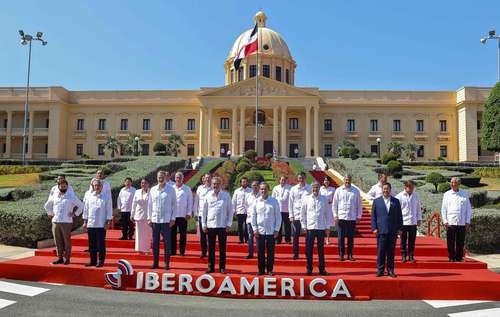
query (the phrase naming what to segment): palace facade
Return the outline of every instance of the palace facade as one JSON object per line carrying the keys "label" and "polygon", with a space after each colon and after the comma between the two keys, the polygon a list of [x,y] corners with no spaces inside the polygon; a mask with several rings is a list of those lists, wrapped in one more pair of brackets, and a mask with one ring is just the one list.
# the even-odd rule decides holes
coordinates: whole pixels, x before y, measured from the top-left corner
{"label": "palace facade", "polygon": [[[193,90],[70,91],[62,87],[38,87],[30,89],[28,142],[26,146],[28,159],[75,159],[85,154],[94,158],[109,157],[104,145],[108,136],[115,136],[124,143],[132,132],[140,135],[142,140],[140,146],[143,155],[153,155],[153,144],[166,141],[169,135],[176,134],[181,136],[185,144],[180,155],[184,157],[211,156],[224,155],[229,150],[236,156],[255,146],[255,124],[259,126],[258,151],[260,155],[276,152],[281,156],[294,156],[296,148],[302,157],[319,156],[335,156],[335,149],[344,140],[350,140],[363,152],[377,152],[379,138],[382,152],[390,141],[419,144],[417,158],[421,160],[435,159],[440,156],[453,161],[493,160],[493,154],[479,148],[479,129],[484,102],[489,94],[491,88],[463,87],[455,91],[386,91],[364,90],[323,90],[316,87],[299,87],[294,85],[296,64],[285,41],[280,34],[266,27],[266,15],[259,11],[253,19],[259,24],[259,47],[260,70],[257,71],[255,54],[242,61],[240,69],[234,70],[233,62],[245,32],[237,38],[224,64],[225,74],[225,85],[221,87],[205,87]],[[4,158],[21,158],[24,112],[25,88],[0,88],[0,155]],[[256,117],[256,76],[259,76],[259,112]]]}

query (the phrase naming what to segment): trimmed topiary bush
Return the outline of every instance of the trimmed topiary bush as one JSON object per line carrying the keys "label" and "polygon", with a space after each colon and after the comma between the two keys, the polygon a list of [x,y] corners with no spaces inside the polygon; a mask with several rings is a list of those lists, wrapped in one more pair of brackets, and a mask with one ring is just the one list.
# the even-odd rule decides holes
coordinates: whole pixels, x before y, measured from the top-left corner
{"label": "trimmed topiary bush", "polygon": [[500,210],[496,209],[475,209],[472,214],[471,224],[470,229],[466,237],[466,247],[468,251],[476,253],[500,253],[500,234],[498,234],[498,228],[500,228]]}
{"label": "trimmed topiary bush", "polygon": [[469,195],[469,199],[471,203],[472,207],[477,208],[484,206],[488,201],[487,196],[487,191],[478,191],[476,192],[470,192]]}
{"label": "trimmed topiary bush", "polygon": [[238,173],[244,173],[248,171],[252,168],[251,164],[244,160],[242,160],[236,165],[236,169]]}
{"label": "trimmed topiary bush", "polygon": [[437,188],[438,184],[446,182],[447,180],[444,176],[439,173],[433,172],[431,173],[430,173],[425,177],[425,181],[434,185],[435,186],[435,190],[437,193]]}
{"label": "trimmed topiary bush", "polygon": [[449,183],[447,182],[442,182],[444,183],[439,183],[437,187],[437,192],[441,193],[445,193],[447,191],[451,189],[449,188],[451,188]]}
{"label": "trimmed topiary bush", "polygon": [[382,164],[386,164],[391,161],[397,161],[398,157],[397,155],[391,152],[385,152],[383,155],[381,160]]}
{"label": "trimmed topiary bush", "polygon": [[257,152],[256,151],[251,149],[252,150],[248,150],[244,153],[244,157],[250,160],[250,161],[254,161],[257,156]]}
{"label": "trimmed topiary bush", "polygon": [[477,176],[462,176],[464,177],[460,177],[461,184],[462,184],[469,187],[477,187],[481,185],[480,183],[481,177]]}
{"label": "trimmed topiary bush", "polygon": [[403,167],[401,163],[398,161],[394,160],[387,162],[387,166],[386,168],[388,172],[392,175],[397,172],[401,172],[403,171]]}
{"label": "trimmed topiary bush", "polygon": [[472,175],[476,176],[485,177],[496,178],[500,178],[500,168],[498,167],[479,167],[481,168],[477,168],[473,171]]}

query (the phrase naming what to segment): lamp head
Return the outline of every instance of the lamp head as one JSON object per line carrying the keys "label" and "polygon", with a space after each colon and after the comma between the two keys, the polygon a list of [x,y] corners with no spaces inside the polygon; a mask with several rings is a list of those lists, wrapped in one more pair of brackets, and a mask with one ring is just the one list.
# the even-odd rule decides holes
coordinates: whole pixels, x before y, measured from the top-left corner
{"label": "lamp head", "polygon": [[42,45],[45,46],[46,46],[48,42],[46,41],[42,41]]}
{"label": "lamp head", "polygon": [[136,143],[137,142],[141,139],[137,136],[135,138]]}
{"label": "lamp head", "polygon": [[381,141],[381,138],[377,138],[376,141],[378,143],[382,142]]}
{"label": "lamp head", "polygon": [[20,36],[23,37],[24,37],[24,31],[22,30],[20,30],[18,31]]}
{"label": "lamp head", "polygon": [[487,40],[486,38],[481,38],[480,41],[482,44],[486,44]]}
{"label": "lamp head", "polygon": [[28,40],[27,42],[23,37],[21,40],[21,44],[23,45],[27,45],[28,44]]}
{"label": "lamp head", "polygon": [[495,30],[490,30],[488,33],[489,37],[494,37],[496,33]]}
{"label": "lamp head", "polygon": [[37,38],[40,39],[42,38],[43,34],[43,32],[37,32],[36,35]]}

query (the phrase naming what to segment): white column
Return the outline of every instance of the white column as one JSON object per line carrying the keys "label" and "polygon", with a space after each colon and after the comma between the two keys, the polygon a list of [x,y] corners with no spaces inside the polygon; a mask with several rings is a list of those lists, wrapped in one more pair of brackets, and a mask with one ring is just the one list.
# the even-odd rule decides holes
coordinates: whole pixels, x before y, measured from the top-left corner
{"label": "white column", "polygon": [[240,140],[239,144],[240,150],[240,155],[244,155],[245,139],[245,106],[240,106]]}
{"label": "white column", "polygon": [[29,114],[29,119],[28,138],[28,142],[27,157],[28,159],[32,159],[33,157],[33,131],[35,122],[34,117],[35,113],[34,111],[30,111]]}
{"label": "white column", "polygon": [[287,155],[287,139],[286,135],[287,127],[287,117],[286,113],[287,109],[287,106],[281,106],[281,156],[286,157]]}
{"label": "white column", "polygon": [[233,107],[232,112],[232,119],[231,117],[232,123],[231,132],[232,140],[231,149],[230,149],[232,154],[234,155],[238,155],[237,135],[237,108],[235,107]]}
{"label": "white column", "polygon": [[12,122],[13,112],[11,111],[7,111],[7,118],[6,137],[6,150],[4,154],[4,158],[10,158],[11,154],[11,148],[12,136],[11,138],[12,130]]}
{"label": "white column", "polygon": [[278,153],[278,145],[279,141],[278,134],[278,120],[279,110],[277,106],[276,105],[273,109],[273,150],[276,150],[276,153]]}
{"label": "white column", "polygon": [[305,142],[306,146],[305,151],[305,157],[310,157],[311,151],[311,133],[310,120],[311,122],[310,114],[310,110],[311,106],[307,105],[305,108],[306,114],[306,133],[305,138],[306,138]]}
{"label": "white column", "polygon": [[212,111],[212,107],[208,107],[208,113],[207,132],[207,154],[208,156],[212,156]]}
{"label": "white column", "polygon": [[204,107],[200,107],[199,122],[199,156],[205,156],[205,151],[204,147],[205,143],[205,114],[205,109]]}
{"label": "white column", "polygon": [[314,123],[313,127],[314,131],[313,138],[314,136],[314,141],[313,145],[314,153],[315,157],[316,157],[320,156],[319,141],[319,128],[320,130],[319,123],[319,105],[315,105],[314,108]]}

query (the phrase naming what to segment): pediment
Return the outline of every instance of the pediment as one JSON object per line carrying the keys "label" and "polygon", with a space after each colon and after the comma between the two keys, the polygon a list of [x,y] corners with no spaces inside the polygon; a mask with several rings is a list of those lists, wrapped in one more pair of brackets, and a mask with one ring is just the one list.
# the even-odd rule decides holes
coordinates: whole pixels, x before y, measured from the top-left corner
{"label": "pediment", "polygon": [[[290,96],[313,97],[318,97],[317,89],[307,89],[299,88],[271,79],[265,77],[259,76],[259,96]],[[256,78],[251,78],[249,79],[219,88],[205,89],[198,95],[201,97],[211,97],[234,96],[256,96]]]}

